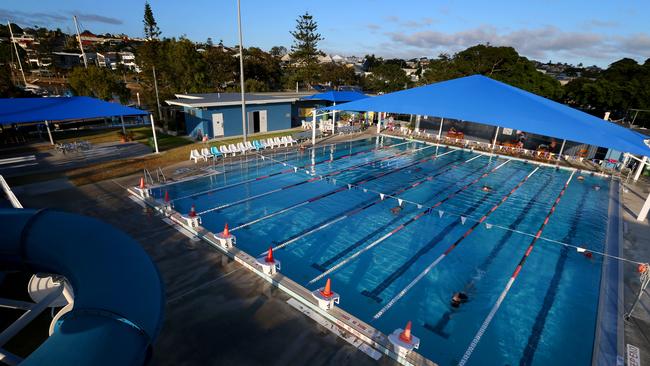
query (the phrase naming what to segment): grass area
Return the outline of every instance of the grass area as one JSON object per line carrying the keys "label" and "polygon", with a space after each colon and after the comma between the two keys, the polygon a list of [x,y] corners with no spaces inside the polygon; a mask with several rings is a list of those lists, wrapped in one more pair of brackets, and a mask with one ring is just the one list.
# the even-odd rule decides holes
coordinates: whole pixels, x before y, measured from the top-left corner
{"label": "grass area", "polygon": [[[70,137],[64,138],[57,136],[57,142],[70,142],[82,140],[86,140],[93,144],[108,142],[113,142],[120,141],[119,133],[121,128],[97,131],[86,131],[82,130],[76,131],[70,131]],[[160,151],[166,151],[181,146],[191,144],[191,141],[185,138],[166,134],[158,132],[157,137]],[[127,128],[127,131],[133,133],[134,141],[149,145],[149,140],[152,136],[151,127],[141,127]]]}
{"label": "grass area", "polygon": [[[163,149],[163,138],[159,135],[159,146],[161,153],[140,157],[123,159],[100,163],[68,171],[66,175],[74,185],[81,185],[93,183],[108,179],[120,177],[140,172],[145,168],[152,170],[159,167],[164,167],[178,162],[187,161],[191,150],[220,145],[235,143],[242,141],[242,137],[224,139],[216,141],[192,143],[188,140],[179,137],[169,136],[174,138],[164,142],[166,149]],[[298,129],[292,130],[260,134],[249,136],[250,140],[288,135],[297,131]],[[173,146],[179,142],[174,139],[182,139],[185,144],[178,146]]]}

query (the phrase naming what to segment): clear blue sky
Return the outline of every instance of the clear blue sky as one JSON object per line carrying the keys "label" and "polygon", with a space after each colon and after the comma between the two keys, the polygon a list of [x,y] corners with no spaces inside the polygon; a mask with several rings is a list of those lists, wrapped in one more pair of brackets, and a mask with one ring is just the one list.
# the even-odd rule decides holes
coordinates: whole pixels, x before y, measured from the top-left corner
{"label": "clear blue sky", "polygon": [[[297,15],[310,11],[319,23],[319,31],[324,37],[321,48],[331,54],[362,56],[369,53],[390,57],[436,56],[442,52],[451,53],[479,43],[489,42],[495,45],[511,45],[528,58],[605,66],[621,57],[632,57],[641,62],[650,57],[650,29],[648,20],[650,1],[630,0],[623,1],[597,0],[523,0],[493,1],[413,0],[409,1],[377,0],[316,1],[310,0],[242,0],[245,46],[256,46],[267,49],[275,45],[290,46],[292,41],[289,31],[293,29]],[[58,27],[65,31],[73,32],[72,14],[79,15],[83,28],[98,33],[124,33],[134,36],[142,36],[142,20],[144,1],[131,0],[94,1],[90,0],[3,0],[0,6],[0,18],[3,22],[10,18],[20,25]],[[184,36],[201,42],[210,37],[217,43],[221,38],[227,46],[237,44],[236,0],[152,0],[151,5],[164,37]]]}

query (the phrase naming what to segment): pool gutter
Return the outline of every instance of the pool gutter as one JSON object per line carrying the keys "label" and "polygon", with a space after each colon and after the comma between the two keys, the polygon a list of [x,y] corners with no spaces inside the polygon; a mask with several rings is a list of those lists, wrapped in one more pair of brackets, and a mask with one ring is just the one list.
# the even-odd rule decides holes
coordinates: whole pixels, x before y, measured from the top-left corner
{"label": "pool gutter", "polygon": [[[623,267],[619,261],[610,257],[605,257],[602,266],[598,309],[592,359],[592,366],[598,366],[623,365],[624,344],[623,297]],[[607,236],[604,252],[611,256],[621,257],[622,253],[622,247],[623,239],[622,232],[621,195],[620,184],[618,180],[612,180],[610,185]]]}
{"label": "pool gutter", "polygon": [[406,366],[433,366],[437,364],[415,352],[411,352],[405,357],[399,356],[395,351],[387,335],[338,307],[333,308],[328,311],[322,310],[312,296],[311,291],[302,286],[280,272],[272,277],[264,273],[257,264],[256,259],[237,247],[227,249],[217,243],[213,233],[201,226],[195,227],[189,227],[182,215],[174,210],[165,211],[163,202],[150,197],[143,197],[136,187],[126,189],[132,196],[160,213],[188,232],[203,240],[230,258],[239,263],[266,281],[270,283],[313,311],[317,313],[343,330],[350,333],[374,349],[383,354]]}

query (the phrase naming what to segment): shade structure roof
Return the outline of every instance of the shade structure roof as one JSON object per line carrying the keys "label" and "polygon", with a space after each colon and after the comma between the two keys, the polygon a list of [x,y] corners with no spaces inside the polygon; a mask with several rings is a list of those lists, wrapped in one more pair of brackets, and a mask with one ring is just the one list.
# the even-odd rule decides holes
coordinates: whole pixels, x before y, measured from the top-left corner
{"label": "shade structure roof", "polygon": [[107,117],[120,116],[148,115],[147,111],[129,107],[116,103],[107,102],[94,98],[82,96],[76,97],[34,98],[4,98],[0,99],[0,124],[6,124],[49,121],[77,120]]}
{"label": "shade structure roof", "polygon": [[318,93],[313,95],[301,98],[304,100],[323,100],[337,103],[341,103],[355,101],[363,99],[370,97],[363,93],[358,92],[354,91],[328,91],[326,92]]}
{"label": "shade structure roof", "polygon": [[351,102],[333,107],[322,108],[321,110],[371,111],[432,116],[461,120],[525,131],[532,133],[609,148],[640,155],[650,156],[650,141],[649,137],[567,106],[481,75],[474,75]]}

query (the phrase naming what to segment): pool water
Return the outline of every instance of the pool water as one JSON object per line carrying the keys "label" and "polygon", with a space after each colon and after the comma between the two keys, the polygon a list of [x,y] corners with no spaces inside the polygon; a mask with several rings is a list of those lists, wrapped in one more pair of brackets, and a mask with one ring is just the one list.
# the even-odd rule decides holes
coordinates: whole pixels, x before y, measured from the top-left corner
{"label": "pool water", "polygon": [[[421,339],[419,353],[443,366],[457,364],[490,311],[572,172],[499,157],[382,137],[299,151],[281,152],[263,151],[264,159],[253,154],[246,162],[214,164],[213,174],[156,189],[152,194],[160,199],[167,190],[178,212],[187,213],[194,204],[205,228],[218,233],[227,221],[239,247],[255,257],[274,246],[274,256],[282,261],[282,272],[310,290],[320,287],[331,277],[333,289],[341,295],[340,307],[388,334],[412,320],[414,334]],[[476,365],[579,365],[591,363],[600,282],[601,258],[595,254],[591,259],[572,248],[547,240],[539,240],[468,363]],[[578,181],[575,174],[542,234],[543,238],[601,251],[605,242],[609,181],[592,175]],[[470,299],[459,308],[449,306],[452,293],[464,291]],[[470,227],[498,204],[497,208],[479,225],[463,238]],[[434,266],[429,266],[455,242],[456,246]]]}

